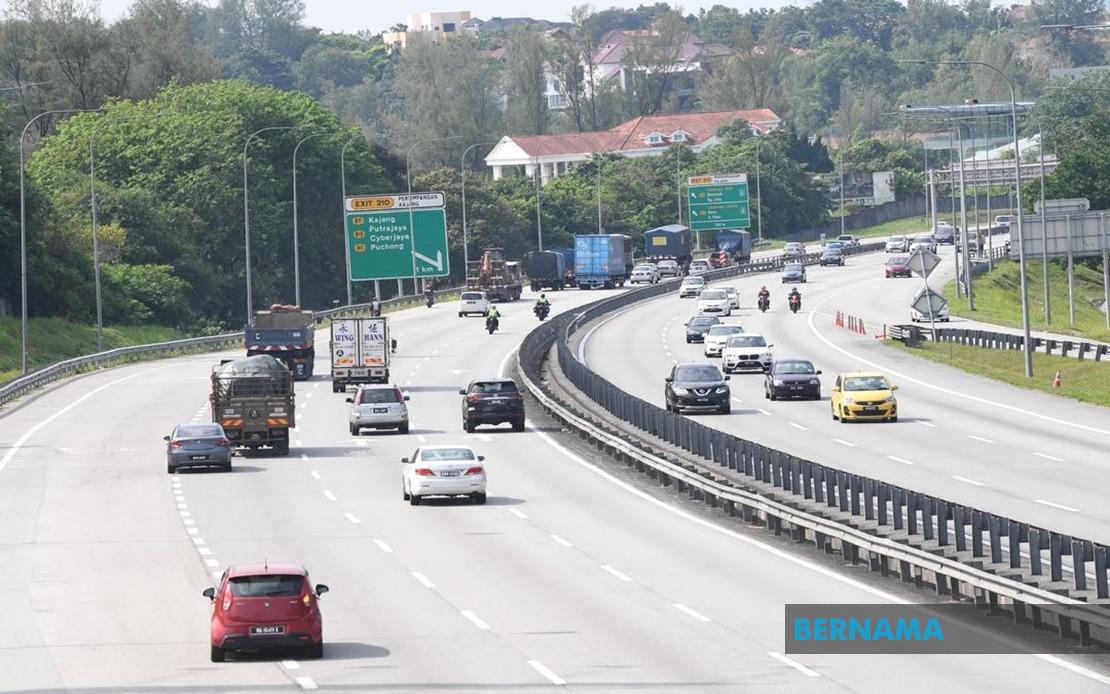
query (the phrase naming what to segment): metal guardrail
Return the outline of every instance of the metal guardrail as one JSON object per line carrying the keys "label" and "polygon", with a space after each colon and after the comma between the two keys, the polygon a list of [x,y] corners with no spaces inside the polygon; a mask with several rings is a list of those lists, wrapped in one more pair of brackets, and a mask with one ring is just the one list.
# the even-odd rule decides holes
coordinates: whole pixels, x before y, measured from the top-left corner
{"label": "metal guardrail", "polygon": [[[1110,642],[1109,580],[1110,550],[1105,546],[862,475],[849,473],[740,438],[665,410],[621,390],[577,360],[567,341],[573,333],[591,321],[626,306],[667,293],[674,288],[657,285],[593,303],[579,313],[562,315],[528,333],[518,353],[518,365],[529,389],[555,416],[664,481],[710,503],[751,520],[755,511],[764,515],[767,528],[779,534],[786,525],[798,541],[811,541],[828,552],[834,539],[846,559],[857,562],[860,549],[868,553],[870,568],[885,575],[893,570],[906,582],[932,585],[939,595],[972,597],[976,604],[994,612],[1006,607],[1016,621],[1055,629],[1064,638],[1072,637],[1077,623],[1079,640],[1085,645]],[[553,343],[560,372],[587,398],[622,425],[619,434],[606,432],[559,402],[550,384],[543,382],[541,371]],[[652,439],[664,442],[701,466],[747,481],[751,486],[785,496],[782,502],[771,500],[766,492],[747,492],[706,478],[707,472],[692,471],[643,450]],[[759,271],[758,265],[710,272],[710,280]],[[1093,564],[1093,590],[1087,584]],[[1071,580],[1064,581],[1066,567],[1071,569]]]}
{"label": "metal guardrail", "polygon": [[[981,348],[1020,351],[1024,349],[1023,335],[1018,334],[976,329],[936,327],[936,341],[973,346]],[[1097,363],[1110,354],[1110,344],[1075,340],[1042,338],[1034,336],[1031,340],[1032,351],[1067,357],[1073,355],[1081,361],[1091,355]],[[921,326],[913,325],[887,325],[887,334],[892,339],[912,344],[932,338],[931,331]]]}
{"label": "metal guardrail", "polygon": [[[4,405],[27,393],[63,377],[131,360],[153,358],[176,355],[185,352],[214,351],[243,344],[244,331],[213,336],[198,337],[166,342],[130,346],[82,356],[62,361],[32,372],[0,387],[0,405]],[[317,322],[330,317],[369,313],[369,304],[358,304],[322,310],[315,312]],[[424,300],[423,294],[395,298],[381,302],[384,308],[395,308],[421,304]],[[459,292],[462,288],[452,288],[436,292],[437,299]]]}

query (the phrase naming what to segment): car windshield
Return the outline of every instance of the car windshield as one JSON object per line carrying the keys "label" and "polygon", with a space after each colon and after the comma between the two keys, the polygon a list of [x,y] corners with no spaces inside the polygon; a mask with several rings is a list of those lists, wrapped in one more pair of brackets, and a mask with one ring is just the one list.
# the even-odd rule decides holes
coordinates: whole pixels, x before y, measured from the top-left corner
{"label": "car windshield", "polygon": [[888,240],[892,243],[901,243],[906,241],[905,237],[899,236],[893,236]]}
{"label": "car windshield", "polygon": [[701,294],[701,300],[723,300],[727,298],[727,296],[725,292],[721,290],[707,290]]}
{"label": "car windshield", "polygon": [[638,271],[649,272],[655,269],[651,266],[647,265],[641,265],[634,268],[634,271]]}
{"label": "car windshield", "polygon": [[709,365],[693,365],[678,367],[675,376],[675,380],[681,382],[695,382],[718,381],[722,380],[720,372],[715,366]]}
{"label": "car windshield", "polygon": [[727,335],[732,335],[743,332],[741,326],[730,325],[714,325],[708,332],[709,337]]}
{"label": "car windshield", "polygon": [[842,255],[842,249],[838,246],[833,247],[826,248],[825,255]]}
{"label": "car windshield", "polygon": [[471,461],[476,459],[472,450],[468,448],[438,448],[436,449],[426,449],[421,452],[421,460],[427,462]]}
{"label": "car windshield", "polygon": [[462,300],[474,301],[482,299],[482,294],[475,292],[466,292],[461,295]]}
{"label": "car windshield", "polygon": [[360,391],[356,404],[378,404],[395,403],[399,401],[398,395],[396,390],[392,388],[365,388]]}
{"label": "car windshield", "polygon": [[839,236],[838,239],[840,241],[851,241],[852,239],[853,238],[849,235],[845,235],[847,236]]}
{"label": "car windshield", "polygon": [[689,320],[689,327],[694,328],[713,326],[719,323],[719,319],[712,316],[699,316]]}
{"label": "car windshield", "polygon": [[894,256],[889,259],[886,264],[889,265],[905,265],[908,261],[908,256]]}
{"label": "car windshield", "polygon": [[786,361],[784,362],[776,362],[774,368],[774,373],[779,374],[815,374],[815,369],[811,363],[804,361]]}
{"label": "car windshield", "polygon": [[704,278],[698,277],[689,277],[683,280],[683,284],[694,285],[703,285],[705,282]]}
{"label": "car windshield", "polygon": [[801,272],[803,267],[801,264],[789,264],[784,267],[784,272]]}
{"label": "car windshield", "polygon": [[881,376],[867,376],[865,377],[849,377],[844,379],[843,390],[848,391],[872,391],[885,390],[889,389],[889,384],[885,377]]}
{"label": "car windshield", "polygon": [[300,575],[274,574],[266,574],[254,576],[237,576],[229,579],[232,594],[237,597],[264,597],[295,596],[300,595],[304,582],[304,577]]}
{"label": "car windshield", "polygon": [[514,381],[495,381],[493,382],[477,382],[471,385],[469,393],[487,394],[508,393],[513,393],[519,391]]}
{"label": "car windshield", "polygon": [[766,346],[765,339],[761,336],[742,335],[730,338],[727,344],[728,348],[742,347],[740,348],[757,347],[761,347]]}
{"label": "car windshield", "polygon": [[677,262],[672,260],[664,260],[659,263],[657,267],[673,267],[677,266]]}
{"label": "car windshield", "polygon": [[177,434],[179,438],[195,437],[197,438],[223,436],[221,426],[208,424],[209,425],[183,425],[178,427]]}

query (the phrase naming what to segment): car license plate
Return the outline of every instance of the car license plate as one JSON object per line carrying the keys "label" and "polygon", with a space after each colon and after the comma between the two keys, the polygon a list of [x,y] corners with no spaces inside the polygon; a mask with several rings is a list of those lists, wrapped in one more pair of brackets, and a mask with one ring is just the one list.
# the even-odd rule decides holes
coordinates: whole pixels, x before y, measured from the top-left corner
{"label": "car license plate", "polygon": [[707,398],[699,398],[698,397],[697,402],[701,403],[705,403],[709,401],[709,399]]}
{"label": "car license plate", "polygon": [[376,414],[383,414],[388,412],[388,408],[373,408],[373,413]]}
{"label": "car license plate", "polygon": [[268,636],[283,635],[285,632],[285,626],[281,625],[268,625],[266,626],[251,626],[249,632],[251,636]]}
{"label": "car license plate", "polygon": [[790,386],[790,390],[803,390],[805,386],[794,385],[796,386]]}
{"label": "car license plate", "polygon": [[866,414],[876,414],[880,412],[880,408],[876,407],[864,407],[862,411]]}
{"label": "car license plate", "polygon": [[440,477],[459,477],[461,472],[457,471],[444,471],[440,473]]}
{"label": "car license plate", "polygon": [[205,455],[191,455],[189,460],[198,461],[207,460],[209,456]]}

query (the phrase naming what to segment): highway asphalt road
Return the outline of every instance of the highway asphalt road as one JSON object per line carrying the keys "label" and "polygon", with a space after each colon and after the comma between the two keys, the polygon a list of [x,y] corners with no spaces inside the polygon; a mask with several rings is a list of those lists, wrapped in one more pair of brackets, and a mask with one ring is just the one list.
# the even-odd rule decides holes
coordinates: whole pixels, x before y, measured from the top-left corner
{"label": "highway asphalt road", "polygon": [[[1110,413],[1106,409],[1003,384],[907,354],[875,339],[885,323],[909,323],[909,301],[922,285],[920,278],[884,279],[885,253],[849,257],[845,267],[809,268],[809,282],[801,286],[804,309],[795,316],[786,309],[786,288],[773,273],[722,282],[739,287],[742,309],[723,321],[743,325],[746,331],[764,334],[777,356],[808,358],[822,371],[822,401],[765,401],[762,374],[736,374],[731,380],[735,401],[730,416],[697,415],[704,423],[804,457],[1096,541],[1110,542],[1110,514],[1103,491],[1110,487]],[[707,361],[700,344],[685,344],[684,323],[697,312],[695,299],[678,299],[677,292],[594,322],[582,331],[587,363],[621,388],[663,406],[663,378],[674,361]],[[838,371],[883,371],[899,386],[899,423],[838,423],[831,418],[828,390]],[[943,260],[931,283],[939,287],[952,276],[952,247],[942,247]],[[866,334],[857,334],[835,324],[837,311],[862,319]],[[756,294],[763,283],[772,291],[771,310],[764,315],[755,308]],[[962,320],[954,317],[950,325],[959,326]]]}
{"label": "highway asphalt road", "polygon": [[[0,691],[142,691],[539,691],[559,685],[577,691],[890,691],[1106,691],[1110,680],[1099,661],[1025,656],[876,657],[782,656],[783,606],[791,602],[878,602],[924,599],[896,584],[807,557],[665,499],[657,499],[607,471],[596,457],[534,415],[530,432],[462,431],[458,388],[474,376],[493,375],[507,365],[520,338],[536,324],[525,301],[505,307],[504,332],[489,337],[478,318],[456,319],[453,303],[404,311],[391,317],[400,345],[394,378],[410,394],[413,425],[409,436],[382,433],[350,437],[343,396],[332,393],[325,375],[297,385],[299,426],[289,458],[236,457],[234,473],[165,473],[162,437],[177,422],[207,419],[207,375],[221,355],[203,355],[131,365],[71,379],[24,400],[0,416],[0,581],[8,601],[0,645]],[[261,560],[301,562],[332,591],[323,598],[325,657],[316,662],[297,654],[217,664],[208,661],[209,603],[199,594],[226,564]],[[422,443],[469,443],[487,457],[490,499],[486,506],[434,501],[414,508],[401,500],[399,460]],[[552,293],[556,312],[601,297],[603,292]]]}

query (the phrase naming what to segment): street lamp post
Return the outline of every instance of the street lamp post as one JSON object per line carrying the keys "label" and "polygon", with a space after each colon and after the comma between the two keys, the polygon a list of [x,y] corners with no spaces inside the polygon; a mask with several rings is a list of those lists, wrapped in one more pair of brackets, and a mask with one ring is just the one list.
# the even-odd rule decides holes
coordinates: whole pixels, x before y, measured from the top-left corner
{"label": "street lamp post", "polygon": [[1046,198],[1045,177],[1043,128],[1040,122],[1038,122],[1038,142],[1041,214],[1042,269],[1043,277],[1043,290],[1044,312],[1046,328],[1051,325],[1051,311],[1049,287],[1049,266],[1047,248],[1046,213],[1045,202]]}
{"label": "street lamp post", "polygon": [[299,241],[298,218],[297,189],[297,157],[300,148],[307,140],[328,134],[319,132],[305,136],[300,139],[295,146],[293,154],[292,163],[293,229],[294,263],[294,284],[295,304],[300,307],[301,303],[299,261]]}
{"label": "street lamp post", "polygon": [[248,148],[252,139],[264,132],[280,130],[294,130],[301,126],[269,126],[257,130],[248,136],[243,147],[243,190],[244,212],[244,238],[245,260],[246,300],[246,320],[249,324],[253,310],[251,271],[250,229],[248,175]]}
{"label": "street lamp post", "polygon": [[23,374],[28,374],[28,305],[27,260],[26,209],[25,196],[25,159],[24,146],[26,133],[35,122],[43,116],[79,113],[95,112],[103,109],[63,109],[42,112],[31,118],[26,124],[21,133],[19,146],[20,210],[20,240],[21,254],[20,258],[21,276],[21,369]]}
{"label": "street lamp post", "polygon": [[[346,197],[345,154],[348,146],[364,136],[360,133],[349,138],[342,146],[340,152],[341,180],[341,195],[344,214],[343,225],[344,244],[346,268],[346,288],[347,306],[353,305],[353,297],[351,271],[350,241],[347,237],[345,217],[346,213],[345,204]],[[379,293],[380,285],[375,280],[375,297],[380,299]]]}
{"label": "street lamp post", "polygon": [[845,206],[844,183],[843,154],[844,143],[842,141],[838,151],[839,184],[840,192],[840,233],[842,236],[846,234],[845,227]]}
{"label": "street lamp post", "polygon": [[600,154],[595,153],[596,194],[598,229],[598,234],[602,234],[602,215],[601,192],[601,165],[602,163]]}
{"label": "street lamp post", "polygon": [[967,227],[966,193],[964,164],[965,152],[962,136],[962,124],[954,120],[958,140],[960,164],[959,172],[961,229],[960,244],[963,255],[963,269],[964,286],[967,298],[969,310],[974,310],[973,295],[971,280],[971,260],[969,254],[969,231]]}
{"label": "street lamp post", "polygon": [[461,194],[461,201],[463,244],[464,262],[463,271],[464,285],[469,264],[468,239],[468,231],[466,211],[466,171],[465,166],[466,158],[471,149],[481,146],[485,146],[497,144],[497,142],[478,142],[470,145],[464,150],[460,162]]}
{"label": "street lamp post", "polygon": [[541,205],[540,194],[542,174],[542,164],[539,159],[539,154],[537,150],[533,174],[534,176],[535,195],[537,230],[537,250],[543,251],[542,226]]}
{"label": "street lamp post", "polygon": [[761,142],[757,135],[756,144],[756,181],[757,203],[757,238],[761,244],[763,240],[762,226],[761,182],[760,155]]}

